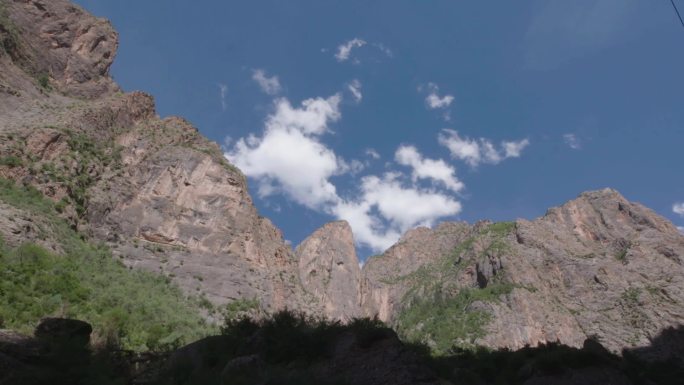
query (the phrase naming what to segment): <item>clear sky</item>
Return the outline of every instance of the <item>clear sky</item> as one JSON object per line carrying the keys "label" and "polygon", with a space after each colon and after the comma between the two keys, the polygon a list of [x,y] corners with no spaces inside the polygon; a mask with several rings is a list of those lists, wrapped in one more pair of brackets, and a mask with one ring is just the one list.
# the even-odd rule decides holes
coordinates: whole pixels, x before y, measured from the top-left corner
{"label": "clear sky", "polygon": [[433,1],[386,0],[368,1],[291,0],[207,1],[76,0],[93,14],[110,19],[120,34],[120,49],[111,73],[125,91],[142,90],[154,94],[160,116],[179,115],[191,120],[203,134],[224,145],[226,156],[249,176],[250,191],[260,212],[271,219],[295,245],[325,222],[340,218],[351,222],[362,258],[381,251],[409,227],[449,220],[509,220],[536,217],[584,191],[611,186],[684,227],[684,176],[684,31],[668,0],[645,0]]}

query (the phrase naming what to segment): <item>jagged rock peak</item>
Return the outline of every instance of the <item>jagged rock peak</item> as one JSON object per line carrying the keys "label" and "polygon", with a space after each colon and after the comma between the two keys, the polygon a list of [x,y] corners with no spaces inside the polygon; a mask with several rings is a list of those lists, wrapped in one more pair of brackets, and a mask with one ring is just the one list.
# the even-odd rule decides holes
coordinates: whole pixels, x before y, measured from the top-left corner
{"label": "jagged rock peak", "polygon": [[650,229],[668,233],[677,233],[676,227],[670,222],[653,211],[638,203],[630,202],[615,189],[606,188],[601,190],[583,192],[575,199],[565,203],[561,206],[549,209],[544,217],[540,219],[545,223],[549,222],[560,224],[570,225],[579,231],[603,229],[610,232],[614,236],[619,236],[618,232],[637,231],[642,231]]}
{"label": "jagged rock peak", "polygon": [[355,247],[351,228],[346,221],[336,221],[325,224],[306,239],[296,248],[295,253],[299,261],[299,273],[303,287],[324,305],[326,316],[336,319],[349,319],[360,315],[360,300],[359,287],[361,273]]}

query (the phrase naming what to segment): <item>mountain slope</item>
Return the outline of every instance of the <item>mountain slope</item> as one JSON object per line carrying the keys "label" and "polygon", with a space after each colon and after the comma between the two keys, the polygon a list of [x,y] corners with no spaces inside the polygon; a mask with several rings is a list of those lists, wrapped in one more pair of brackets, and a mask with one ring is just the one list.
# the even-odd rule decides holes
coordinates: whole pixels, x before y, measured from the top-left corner
{"label": "mountain slope", "polygon": [[306,295],[299,282],[297,262],[291,249],[271,222],[259,216],[248,193],[245,177],[224,159],[218,146],[200,135],[189,122],[175,117],[161,119],[156,115],[153,98],[141,92],[123,93],[107,74],[118,45],[116,33],[107,21],[93,17],[66,0],[44,1],[2,0],[0,74],[0,176],[35,187],[57,203],[63,215],[81,232],[108,244],[126,265],[164,274],[180,285],[187,293],[204,295],[217,306],[238,299],[257,299],[263,309],[272,310],[286,308],[317,309],[316,299]]}
{"label": "mountain slope", "polygon": [[[158,118],[152,97],[141,92],[123,93],[108,74],[118,44],[117,35],[108,22],[94,17],[65,0],[0,0],[0,177],[34,188],[51,200],[60,217],[87,240],[104,243],[125,266],[165,275],[190,295],[207,297],[206,317],[218,318],[217,307],[233,302],[235,308],[256,307],[271,313],[284,308],[345,320],[358,316],[377,316],[398,329],[403,338],[427,343],[440,354],[456,347],[516,348],[555,341],[579,347],[591,336],[615,353],[628,346],[644,346],[664,328],[684,323],[684,238],[671,223],[639,204],[631,203],[614,190],[591,191],[535,220],[504,223],[444,223],[433,229],[420,228],[409,231],[397,244],[359,269],[351,230],[344,221],[324,225],[293,251],[277,228],[255,210],[244,175],[225,160],[218,145],[204,138],[190,123],[179,117]],[[41,218],[10,214],[0,217],[0,234],[15,247],[28,240],[60,254],[58,233],[41,231]],[[12,214],[22,210],[1,198],[0,209]]]}
{"label": "mountain slope", "polygon": [[514,348],[556,341],[572,346],[580,346],[587,337],[597,338],[606,347],[618,353],[624,347],[645,345],[664,328],[684,323],[684,238],[671,223],[641,205],[629,202],[613,189],[585,193],[560,207],[550,209],[545,216],[533,221],[520,220],[508,223],[481,222],[472,227],[462,224],[442,225],[433,230],[417,229],[380,257],[373,257],[364,268],[364,307],[369,315],[375,314],[395,325],[407,337],[429,343],[443,351],[453,344],[464,346],[479,345]]}

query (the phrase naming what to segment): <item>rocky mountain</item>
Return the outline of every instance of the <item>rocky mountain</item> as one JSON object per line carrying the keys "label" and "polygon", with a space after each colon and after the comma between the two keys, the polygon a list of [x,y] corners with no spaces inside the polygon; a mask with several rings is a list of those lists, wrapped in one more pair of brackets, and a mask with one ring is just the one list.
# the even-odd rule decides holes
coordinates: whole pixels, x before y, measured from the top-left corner
{"label": "rocky mountain", "polygon": [[317,305],[314,297],[307,295],[298,279],[298,265],[295,255],[269,220],[259,216],[248,193],[244,175],[224,159],[218,145],[202,137],[189,122],[177,117],[161,119],[156,115],[153,97],[140,92],[123,93],[107,73],[116,53],[118,36],[107,20],[95,18],[66,0],[2,0],[0,26],[0,155],[0,177],[35,187],[57,203],[63,215],[81,232],[110,246],[126,265],[167,275],[189,293],[203,295],[217,305],[240,299],[257,299],[264,310],[274,310],[286,307],[313,311]]}
{"label": "rocky mountain", "polygon": [[[579,348],[594,340],[614,353],[649,345],[664,330],[684,323],[684,236],[665,218],[609,189],[585,193],[537,219],[511,222],[443,223],[436,227],[411,229],[394,246],[359,267],[351,228],[343,220],[324,225],[293,250],[271,222],[258,214],[250,197],[245,176],[225,159],[218,145],[203,137],[191,123],[179,117],[159,118],[152,97],[142,92],[123,93],[108,74],[118,46],[117,34],[106,20],[95,18],[67,0],[0,0],[0,187],[14,184],[51,200],[50,210],[85,240],[104,245],[125,267],[164,275],[187,294],[207,299],[205,319],[216,320],[216,306],[271,314],[285,308],[338,320],[376,316],[394,328],[405,341],[424,343],[439,355],[480,346],[496,349],[512,349],[557,343]],[[61,231],[54,231],[40,210],[31,210],[7,197],[19,190],[7,188],[8,194],[0,194],[0,239],[12,249],[30,241],[58,254],[66,252]],[[339,337],[336,349],[356,349],[349,338]],[[387,339],[399,356],[406,354],[393,337]]]}
{"label": "rocky mountain", "polygon": [[451,345],[520,348],[524,346],[557,341],[570,346],[579,346],[589,337],[595,338],[612,351],[618,352],[625,347],[645,345],[664,328],[681,324],[684,319],[684,238],[671,223],[640,204],[629,202],[616,191],[606,189],[581,194],[578,198],[559,207],[550,209],[544,217],[531,221],[523,220],[507,223],[480,222],[472,226],[463,223],[443,224],[434,229],[417,229],[410,232],[385,253],[368,261],[363,272],[362,305],[367,315],[377,315],[411,339],[428,342],[439,350],[447,350]]}

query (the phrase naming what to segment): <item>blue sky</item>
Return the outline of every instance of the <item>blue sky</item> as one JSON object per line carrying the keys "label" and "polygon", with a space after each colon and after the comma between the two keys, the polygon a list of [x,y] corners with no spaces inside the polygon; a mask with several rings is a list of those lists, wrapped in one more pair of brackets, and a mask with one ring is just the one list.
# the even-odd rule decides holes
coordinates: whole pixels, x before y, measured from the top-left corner
{"label": "blue sky", "polygon": [[295,245],[326,221],[342,218],[351,222],[362,257],[379,252],[409,227],[449,220],[461,220],[533,218],[587,190],[612,187],[684,227],[684,176],[682,158],[684,137],[684,32],[669,1],[603,0],[500,2],[408,1],[189,1],[77,0],[95,15],[109,18],[120,33],[120,49],[111,73],[126,91],[143,90],[155,96],[160,116],[181,115],[193,122],[203,134],[225,146],[226,155],[249,176],[250,190],[261,213],[274,221]]}

